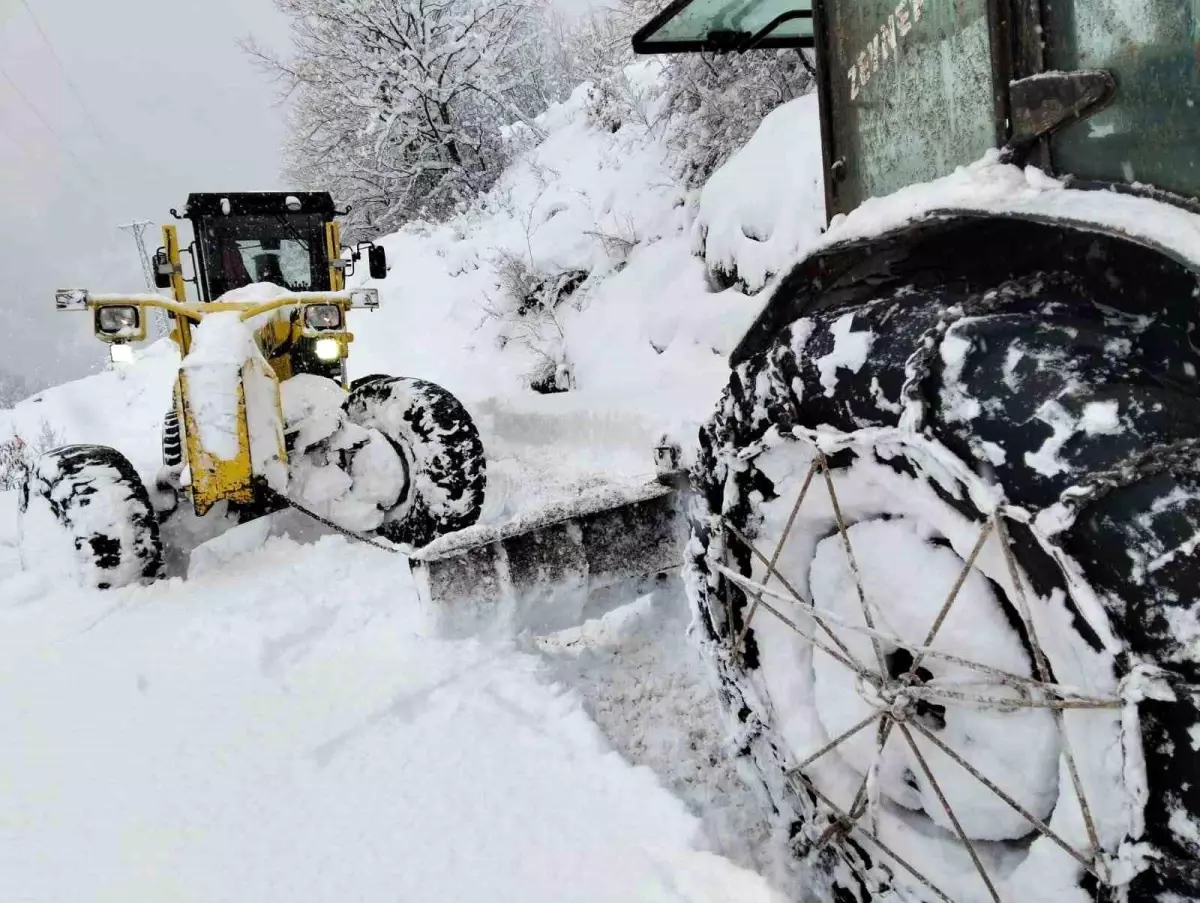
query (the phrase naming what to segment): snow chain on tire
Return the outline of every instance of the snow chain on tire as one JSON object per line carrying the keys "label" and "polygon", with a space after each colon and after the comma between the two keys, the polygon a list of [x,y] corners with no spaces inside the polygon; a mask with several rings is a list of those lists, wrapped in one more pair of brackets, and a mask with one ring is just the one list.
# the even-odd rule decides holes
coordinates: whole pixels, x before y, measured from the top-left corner
{"label": "snow chain on tire", "polygon": [[[1072,246],[1060,266],[998,283],[925,281],[885,297],[827,306],[797,320],[735,369],[716,414],[701,432],[687,581],[701,639],[734,726],[734,752],[763,787],[819,891],[838,901],[907,898],[955,903],[1112,900],[1140,903],[1200,899],[1200,783],[1193,774],[1200,724],[1200,661],[1195,640],[1200,580],[1200,395],[1194,377],[1199,360],[1173,302],[1190,299],[1196,276],[1159,264],[1128,310],[1103,294],[1106,283],[1137,285],[1138,270],[1091,236]],[[1078,268],[1089,257],[1108,260],[1109,271]]]}
{"label": "snow chain on tire", "polygon": [[372,537],[346,529],[332,520],[321,515],[307,507],[277,492],[263,482],[259,486],[259,490],[267,501],[296,510],[317,522],[354,541],[360,542],[385,551],[396,554],[404,554],[403,550],[378,541]]}

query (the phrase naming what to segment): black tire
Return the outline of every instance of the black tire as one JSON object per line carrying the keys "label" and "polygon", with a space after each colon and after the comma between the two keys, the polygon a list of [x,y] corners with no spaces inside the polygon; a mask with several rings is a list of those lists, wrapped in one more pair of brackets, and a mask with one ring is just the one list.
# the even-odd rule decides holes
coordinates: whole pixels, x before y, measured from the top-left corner
{"label": "black tire", "polygon": [[351,391],[344,406],[350,420],[364,427],[375,428],[389,438],[405,459],[409,482],[396,507],[387,516],[377,532],[393,541],[419,547],[444,534],[467,528],[477,521],[482,510],[486,481],[486,462],[481,438],[468,412],[452,394],[432,383],[408,377],[374,378]]}
{"label": "black tire", "polygon": [[19,499],[19,531],[22,560],[27,567],[61,572],[68,565],[85,585],[105,589],[156,579],[161,574],[163,558],[158,524],[146,490],[136,471],[126,458],[114,449],[92,445],[71,445],[49,451],[40,456],[28,474]]}
{"label": "black tire", "polygon": [[[1044,273],[999,285],[931,280],[885,299],[826,308],[796,321],[736,369],[715,415],[703,429],[693,478],[698,490],[686,579],[704,650],[715,666],[719,695],[736,724],[737,756],[760,781],[820,891],[838,901],[935,896],[860,829],[842,830],[810,782],[819,770],[854,765],[848,741],[796,775],[793,771],[821,742],[795,748],[805,704],[822,729],[817,663],[835,661],[760,605],[754,609],[754,588],[729,576],[731,570],[761,584],[767,572],[737,533],[770,558],[814,460],[819,468],[779,558],[778,570],[806,600],[834,585],[827,555],[844,545],[814,445],[820,442],[869,601],[902,620],[900,577],[870,585],[870,555],[903,561],[901,531],[910,529],[924,544],[903,546],[923,561],[942,555],[952,576],[962,566],[983,523],[999,523],[969,577],[971,597],[992,612],[989,640],[1019,642],[1032,666],[1035,639],[1046,655],[1052,678],[1128,704],[1124,710],[1069,711],[1055,728],[1054,763],[1010,762],[1010,768],[1056,777],[1056,797],[1042,816],[1054,829],[1073,807],[1060,780],[1070,745],[1093,813],[1129,812],[1128,825],[1112,817],[1097,833],[1117,888],[1089,873],[1067,855],[1069,885],[1049,886],[1021,867],[1059,848],[1022,819],[1029,833],[999,841],[1027,852],[998,887],[1003,901],[1123,899],[1136,903],[1200,899],[1200,785],[1193,772],[1200,727],[1200,554],[1200,395],[1194,377],[1197,359],[1178,314],[1191,300],[1196,278],[1179,267],[1175,289],[1139,307],[1083,290],[1075,273]],[[898,820],[928,818],[905,851],[916,870],[939,868],[932,850],[947,839],[964,854],[937,801],[929,805],[931,784],[914,761],[917,784],[904,804],[880,792]],[[931,675],[911,672],[912,649],[869,669],[922,684]],[[1000,538],[1004,536],[1039,629],[1031,638]],[[936,725],[947,713],[926,698],[902,709],[905,719]],[[946,894],[953,901],[991,899],[968,859],[969,883]],[[800,605],[765,596],[766,603],[821,636]],[[950,586],[945,581],[928,585],[935,613]],[[1135,690],[1147,669],[1158,675],[1146,693]],[[1012,777],[1020,792],[1035,792],[1036,780]],[[992,511],[998,489],[1010,507]]]}
{"label": "black tire", "polygon": [[352,380],[349,385],[351,391],[373,382],[380,380],[386,380],[392,378],[385,374],[368,374]]}
{"label": "black tire", "polygon": [[168,468],[177,466],[182,463],[183,458],[182,435],[177,411],[172,407],[164,417],[162,429],[162,452],[163,466]]}

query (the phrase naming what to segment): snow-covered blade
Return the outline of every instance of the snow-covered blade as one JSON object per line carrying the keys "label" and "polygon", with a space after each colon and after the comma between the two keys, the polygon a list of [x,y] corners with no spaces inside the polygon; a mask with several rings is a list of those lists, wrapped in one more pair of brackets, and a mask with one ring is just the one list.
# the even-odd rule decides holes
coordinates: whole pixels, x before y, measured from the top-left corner
{"label": "snow-covered blade", "polygon": [[463,636],[491,633],[541,632],[568,628],[603,613],[610,600],[626,600],[642,590],[651,590],[659,575],[673,575],[681,567],[684,535],[676,490],[657,482],[626,487],[605,487],[497,526],[478,526],[449,535],[416,551],[410,560],[420,599],[433,626],[443,636]]}

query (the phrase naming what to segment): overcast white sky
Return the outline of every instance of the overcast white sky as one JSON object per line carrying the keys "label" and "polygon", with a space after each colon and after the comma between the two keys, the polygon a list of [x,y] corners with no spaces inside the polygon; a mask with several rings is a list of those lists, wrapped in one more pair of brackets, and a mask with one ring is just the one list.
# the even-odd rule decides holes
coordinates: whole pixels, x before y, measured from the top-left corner
{"label": "overcast white sky", "polygon": [[[82,314],[53,314],[53,290],[60,286],[81,286],[96,290],[143,290],[144,281],[131,237],[117,230],[116,225],[137,218],[155,222],[146,234],[151,251],[161,243],[157,226],[170,220],[168,208],[182,206],[189,191],[278,190],[283,123],[275,85],[253,67],[235,42],[251,32],[268,46],[287,48],[287,21],[268,0],[0,0],[0,314],[4,321],[0,369],[21,373],[40,384],[63,381],[102,366],[107,357]],[[30,8],[53,47],[52,53],[29,14]]]}
{"label": "overcast white sky", "polygon": [[[24,375],[37,388],[80,376],[106,365],[106,347],[94,339],[86,315],[53,312],[53,293],[57,287],[84,287],[94,291],[142,291],[145,285],[132,237],[116,228],[136,218],[153,222],[145,234],[151,253],[160,243],[160,227],[193,191],[279,190],[284,111],[278,105],[278,88],[237,46],[238,39],[252,34],[262,45],[287,53],[289,21],[267,0],[0,0],[0,320],[3,324],[0,370]],[[584,14],[595,0],[554,0],[554,7],[572,16]]]}

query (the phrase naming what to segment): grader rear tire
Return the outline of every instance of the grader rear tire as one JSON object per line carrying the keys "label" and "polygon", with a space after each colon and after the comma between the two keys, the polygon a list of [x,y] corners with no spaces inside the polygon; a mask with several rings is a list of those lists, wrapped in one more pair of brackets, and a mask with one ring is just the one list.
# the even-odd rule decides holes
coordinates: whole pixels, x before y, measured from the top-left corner
{"label": "grader rear tire", "polygon": [[71,574],[83,585],[103,589],[116,588],[161,576],[163,554],[157,521],[145,487],[130,462],[115,449],[93,445],[70,445],[42,453],[29,472],[19,495],[19,543],[22,561],[26,568]]}
{"label": "grader rear tire", "polygon": [[757,775],[821,892],[834,901],[901,899],[1066,903],[1123,898],[1136,903],[1200,899],[1200,783],[1191,772],[1200,740],[1200,471],[1200,396],[1195,383],[1197,356],[1165,309],[1135,318],[1079,296],[1070,273],[1037,275],[968,293],[960,282],[827,309],[796,320],[734,371],[716,414],[702,430],[687,586],[745,769]]}

